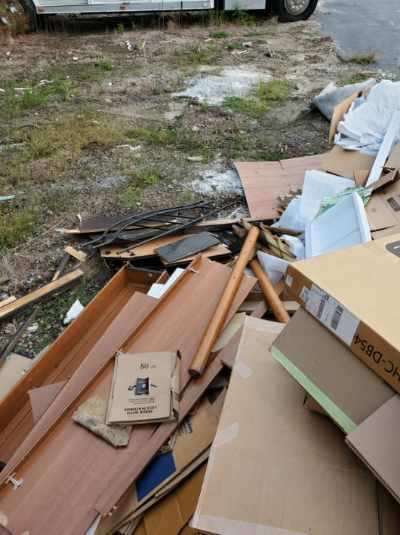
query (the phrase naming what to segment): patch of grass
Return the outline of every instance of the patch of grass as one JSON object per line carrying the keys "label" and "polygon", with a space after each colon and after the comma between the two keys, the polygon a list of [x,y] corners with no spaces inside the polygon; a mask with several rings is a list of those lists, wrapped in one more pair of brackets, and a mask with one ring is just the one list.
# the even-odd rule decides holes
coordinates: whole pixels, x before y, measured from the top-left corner
{"label": "patch of grass", "polygon": [[195,45],[175,50],[171,57],[172,63],[182,66],[197,66],[210,64],[214,64],[217,60],[219,56],[217,48],[214,46]]}
{"label": "patch of grass", "polygon": [[290,84],[285,80],[273,80],[267,83],[260,81],[257,87],[256,92],[257,97],[262,101],[267,103],[276,102],[281,102],[287,100],[289,96],[290,92]]}
{"label": "patch of grass", "polygon": [[32,208],[24,207],[14,210],[4,210],[0,211],[0,251],[4,251],[5,249],[14,247],[31,235],[37,220],[37,214]]}
{"label": "patch of grass", "polygon": [[238,42],[231,42],[226,45],[226,49],[229,50],[234,50],[243,49],[243,47],[242,43]]}
{"label": "patch of grass", "polygon": [[160,182],[163,178],[158,169],[151,168],[135,171],[130,174],[128,185],[119,193],[118,197],[121,204],[125,207],[131,207],[140,202],[144,190],[148,187],[154,186]]}
{"label": "patch of grass", "polygon": [[146,127],[139,127],[128,130],[125,134],[129,139],[155,146],[164,147],[171,147],[171,149],[181,151],[188,154],[195,153],[202,156],[206,161],[210,158],[215,149],[210,141],[202,137],[201,134],[183,126],[178,126],[174,128],[166,128],[161,126],[152,128]]}
{"label": "patch of grass", "polygon": [[361,83],[367,80],[371,77],[369,74],[359,72],[351,75],[347,77],[345,77],[339,80],[339,85],[342,86],[354,84]]}
{"label": "patch of grass", "polygon": [[95,62],[95,68],[100,70],[101,71],[108,72],[113,70],[113,65],[110,59],[105,58],[101,58]]}
{"label": "patch of grass", "polygon": [[271,107],[287,100],[290,94],[290,84],[284,80],[273,80],[267,83],[260,81],[253,93],[247,97],[227,97],[224,101],[224,106],[235,112],[245,114],[256,118],[265,114]]}
{"label": "patch of grass", "polygon": [[12,82],[5,83],[2,88],[5,92],[0,100],[0,113],[5,116],[12,117],[22,112],[45,106],[50,102],[62,102],[68,100],[72,94],[73,84],[71,80],[65,79],[56,79],[45,83],[40,83],[35,85],[30,82],[22,82],[19,84]]}
{"label": "patch of grass", "polygon": [[228,32],[222,31],[216,31],[210,33],[210,37],[216,39],[223,39],[228,38],[230,34]]}
{"label": "patch of grass", "polygon": [[115,29],[116,33],[122,34],[123,32],[124,34],[125,29],[123,24],[121,23],[117,24],[117,25]]}
{"label": "patch of grass", "polygon": [[360,54],[356,54],[350,57],[344,58],[340,58],[343,62],[348,63],[354,63],[360,65],[369,65],[377,62],[377,56],[375,52],[368,52],[370,53]]}
{"label": "patch of grass", "polygon": [[258,117],[262,115],[267,112],[268,108],[265,102],[260,101],[259,99],[252,96],[247,97],[226,97],[224,100],[224,106],[228,108],[234,112],[236,112],[252,116],[253,117]]}
{"label": "patch of grass", "polygon": [[45,182],[49,179],[53,181],[56,177],[60,176],[78,160],[83,150],[106,150],[127,140],[121,131],[105,120],[101,121],[97,120],[94,115],[86,114],[67,115],[60,120],[25,131],[15,132],[14,138],[24,142],[20,149],[0,152],[0,184],[17,186],[34,182]]}
{"label": "patch of grass", "polygon": [[171,128],[154,128],[138,127],[126,131],[125,135],[130,139],[156,145],[170,145],[176,143],[177,138],[176,134],[176,130]]}
{"label": "patch of grass", "polygon": [[232,21],[240,25],[245,26],[252,26],[256,25],[257,21],[256,16],[252,15],[245,11],[239,9],[235,9],[230,15]]}

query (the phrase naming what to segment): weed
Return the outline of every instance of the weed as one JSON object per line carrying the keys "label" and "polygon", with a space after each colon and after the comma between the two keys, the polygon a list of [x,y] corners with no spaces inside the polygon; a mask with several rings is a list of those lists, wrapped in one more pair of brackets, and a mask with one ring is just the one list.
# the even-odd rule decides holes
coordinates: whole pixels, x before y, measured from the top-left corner
{"label": "weed", "polygon": [[227,50],[235,50],[242,49],[243,47],[242,43],[236,42],[230,42],[232,43],[228,43],[226,47]]}
{"label": "weed", "polygon": [[32,233],[37,217],[34,209],[29,209],[28,206],[14,210],[0,211],[0,251],[13,247],[27,238]]}
{"label": "weed", "polygon": [[171,128],[152,128],[139,127],[128,130],[125,134],[129,139],[133,139],[137,141],[140,141],[156,145],[170,145],[176,143],[176,131]]}
{"label": "weed", "polygon": [[229,37],[229,33],[228,33],[224,31],[216,31],[210,33],[210,37],[216,39],[224,39]]}
{"label": "weed", "polygon": [[354,84],[361,83],[365,81],[370,78],[370,75],[366,74],[367,73],[358,72],[343,78],[339,80],[339,85],[342,86]]}
{"label": "weed", "polygon": [[120,24],[117,24],[116,29],[115,27],[116,33],[122,34],[120,33],[124,33],[125,29],[123,24],[122,23],[118,23]]}
{"label": "weed", "polygon": [[111,60],[105,58],[101,58],[94,63],[95,67],[101,71],[108,72],[113,70],[113,65],[111,61]]}
{"label": "weed", "polygon": [[339,56],[339,58],[342,62],[347,63],[352,63],[360,65],[369,65],[377,62],[377,56],[375,52],[370,52],[368,53],[362,54],[358,54],[348,57],[343,57]]}
{"label": "weed", "polygon": [[3,88],[5,92],[0,102],[0,113],[9,117],[12,117],[22,112],[47,105],[51,101],[67,101],[71,96],[73,88],[73,84],[71,80],[65,79],[56,79],[51,81],[34,85],[31,83],[22,83],[22,87],[19,89],[15,82],[7,82]]}
{"label": "weed", "polygon": [[224,101],[224,106],[236,112],[242,113],[256,118],[265,114],[272,106],[284,101],[289,97],[290,91],[290,86],[288,82],[283,80],[274,80],[267,83],[260,81],[253,93],[247,97],[227,97]]}
{"label": "weed", "polygon": [[256,25],[257,20],[255,16],[249,14],[248,12],[240,10],[241,9],[237,8],[230,15],[231,19],[236,23],[243,26],[252,26]]}
{"label": "weed", "polygon": [[118,196],[120,203],[126,207],[131,207],[137,204],[141,199],[144,190],[148,187],[154,186],[162,180],[162,177],[158,169],[152,168],[132,172],[130,175],[128,184]]}
{"label": "weed", "polygon": [[285,80],[273,80],[267,83],[260,81],[257,87],[256,92],[257,97],[264,102],[276,102],[285,101],[289,97],[290,91],[290,84]]}
{"label": "weed", "polygon": [[242,113],[254,117],[258,117],[264,114],[268,110],[268,106],[263,102],[256,98],[252,96],[248,97],[226,97],[224,100],[224,106],[235,112]]}
{"label": "weed", "polygon": [[178,65],[183,66],[197,66],[209,64],[213,64],[217,61],[218,57],[217,48],[213,46],[207,46],[195,45],[190,47],[179,49],[176,50],[172,56],[172,62]]}

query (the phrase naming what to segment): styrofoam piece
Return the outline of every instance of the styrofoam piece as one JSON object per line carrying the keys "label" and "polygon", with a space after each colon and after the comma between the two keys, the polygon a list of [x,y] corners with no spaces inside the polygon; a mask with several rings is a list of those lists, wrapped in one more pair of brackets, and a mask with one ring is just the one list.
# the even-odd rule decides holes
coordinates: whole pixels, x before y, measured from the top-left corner
{"label": "styrofoam piece", "polygon": [[295,256],[297,260],[301,260],[305,258],[305,246],[303,242],[300,238],[288,235],[282,235],[281,238],[288,246],[291,253]]}
{"label": "styrofoam piece", "polygon": [[68,325],[71,322],[77,318],[84,308],[84,307],[79,300],[80,299],[77,299],[70,308],[67,313],[63,321],[64,325]]}
{"label": "styrofoam piece", "polygon": [[287,269],[289,263],[282,259],[258,250],[257,257],[263,269],[267,274],[272,283],[272,284],[276,284],[285,277]]}
{"label": "styrofoam piece", "polygon": [[321,203],[325,197],[332,197],[355,185],[354,181],[350,179],[341,177],[320,171],[312,170],[306,171],[300,205],[300,217],[304,220],[306,224],[312,221],[317,215],[320,209]]}
{"label": "styrofoam piece", "polygon": [[368,178],[366,185],[367,188],[372,185],[380,179],[384,166],[399,136],[400,130],[400,111],[396,111],[393,115],[383,141]]}
{"label": "styrofoam piece", "polygon": [[[338,126],[338,135],[334,141],[345,148],[349,147],[349,141],[352,147],[356,147],[363,152],[374,155],[378,153],[394,113],[400,110],[400,82],[392,82],[388,80],[384,80],[373,87],[366,98],[357,100]],[[399,131],[395,142],[400,142],[400,133]]]}
{"label": "styrofoam piece", "polygon": [[181,268],[177,268],[172,274],[169,278],[166,283],[154,283],[150,288],[147,295],[154,298],[160,298],[168,289],[179,277],[185,270]]}
{"label": "styrofoam piece", "polygon": [[304,232],[305,228],[305,222],[300,213],[301,198],[299,197],[291,200],[288,205],[286,209],[282,214],[278,222],[275,223],[271,226],[278,228],[290,229],[294,231]]}
{"label": "styrofoam piece", "polygon": [[353,193],[353,195],[345,198],[340,202],[307,225],[305,234],[306,254],[307,258],[324,254],[336,251],[346,247],[354,246],[371,240],[370,230],[363,201],[357,193]]}

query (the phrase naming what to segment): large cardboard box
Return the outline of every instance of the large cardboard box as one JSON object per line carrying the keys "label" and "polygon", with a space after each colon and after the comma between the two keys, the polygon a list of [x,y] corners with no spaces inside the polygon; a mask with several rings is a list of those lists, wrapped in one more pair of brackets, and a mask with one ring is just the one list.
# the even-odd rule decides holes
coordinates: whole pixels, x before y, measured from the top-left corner
{"label": "large cardboard box", "polygon": [[358,246],[341,250],[337,252],[294,263],[289,266],[286,278],[286,285],[291,295],[312,315],[349,347],[354,354],[398,392],[400,392],[400,333],[398,309],[400,300],[400,233]]}
{"label": "large cardboard box", "polygon": [[315,400],[345,433],[351,433],[364,421],[396,394],[385,382],[353,355],[351,351],[307,312],[300,308],[285,328],[275,341],[272,347],[272,355]]}

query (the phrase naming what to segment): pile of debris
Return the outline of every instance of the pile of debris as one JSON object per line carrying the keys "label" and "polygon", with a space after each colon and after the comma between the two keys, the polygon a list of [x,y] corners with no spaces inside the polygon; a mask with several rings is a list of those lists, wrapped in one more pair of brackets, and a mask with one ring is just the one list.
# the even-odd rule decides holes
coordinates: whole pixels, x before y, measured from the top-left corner
{"label": "pile of debris", "polygon": [[[52,282],[29,295],[0,304],[0,320],[79,280],[94,254],[121,268],[86,308],[76,302],[68,315],[69,326],[28,370],[12,375],[19,364],[12,356],[9,343],[0,376],[0,385],[7,384],[0,401],[0,522],[4,533],[122,535],[255,534],[396,535],[400,519],[400,464],[395,460],[400,442],[396,412],[400,407],[400,340],[395,312],[400,258],[400,117],[396,107],[400,85],[381,81],[351,95],[333,110],[331,132],[336,144],[328,154],[273,162],[235,162],[246,196],[250,216],[243,219],[211,219],[226,208],[203,202],[150,212],[94,217],[81,221],[76,229],[60,229],[78,242],[65,248],[65,257]],[[65,274],[71,258],[77,263]]]}

